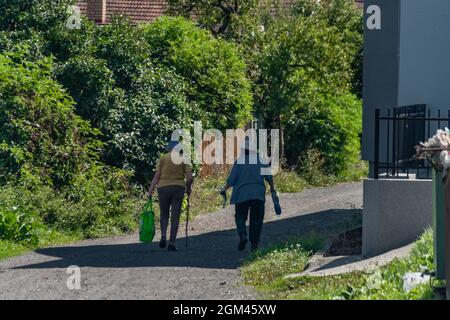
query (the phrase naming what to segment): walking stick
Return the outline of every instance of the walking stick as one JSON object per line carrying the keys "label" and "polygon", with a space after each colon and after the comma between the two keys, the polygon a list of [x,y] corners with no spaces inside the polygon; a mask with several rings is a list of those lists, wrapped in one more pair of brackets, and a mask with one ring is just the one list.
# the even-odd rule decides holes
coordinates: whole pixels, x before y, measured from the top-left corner
{"label": "walking stick", "polygon": [[186,241],[185,245],[187,249],[188,245],[188,231],[189,223],[190,207],[190,195],[188,195],[187,202],[187,209],[186,226],[186,231],[185,229],[186,235]]}
{"label": "walking stick", "polygon": [[223,208],[226,208],[227,202],[227,195],[225,192],[223,195],[222,193],[223,201]]}

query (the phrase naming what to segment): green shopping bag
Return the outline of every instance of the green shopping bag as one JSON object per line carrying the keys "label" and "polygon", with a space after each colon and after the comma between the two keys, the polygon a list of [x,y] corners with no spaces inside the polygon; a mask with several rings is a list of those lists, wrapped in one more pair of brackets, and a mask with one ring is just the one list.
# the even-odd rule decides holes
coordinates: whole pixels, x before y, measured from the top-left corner
{"label": "green shopping bag", "polygon": [[155,234],[155,228],[154,213],[152,203],[152,199],[151,197],[145,205],[143,211],[141,215],[140,226],[140,241],[144,243],[150,243],[153,241]]}

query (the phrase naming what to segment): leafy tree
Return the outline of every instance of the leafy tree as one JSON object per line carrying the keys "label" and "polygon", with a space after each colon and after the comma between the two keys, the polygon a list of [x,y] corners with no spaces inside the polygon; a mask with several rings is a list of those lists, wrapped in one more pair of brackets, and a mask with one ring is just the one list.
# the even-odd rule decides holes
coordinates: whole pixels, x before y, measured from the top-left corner
{"label": "leafy tree", "polygon": [[[242,38],[244,45],[250,44],[253,51],[246,55],[255,61],[255,70],[251,73],[256,84],[254,92],[257,111],[266,126],[279,128],[281,132],[281,151],[288,165],[296,165],[299,159],[307,150],[304,144],[298,142],[300,136],[292,128],[298,128],[299,109],[311,115],[318,104],[315,99],[322,96],[333,96],[337,97],[345,95],[354,88],[353,82],[355,78],[354,65],[355,57],[359,56],[361,45],[361,37],[359,29],[360,15],[350,1],[336,0],[325,1],[320,3],[310,0],[300,0],[294,4],[292,11],[281,10],[267,19],[264,30]],[[317,130],[305,130],[299,132],[306,132],[312,136],[301,135],[301,140],[310,141]],[[330,153],[325,152],[323,156],[328,157]],[[335,170],[341,170],[338,165]],[[311,112],[306,111],[311,107]]]}
{"label": "leafy tree", "polygon": [[94,31],[98,28],[90,20],[83,16],[81,18],[81,29],[70,29],[66,25],[71,14],[70,6],[77,2],[74,0],[0,0],[0,11],[2,14],[0,17],[0,51],[2,48],[2,43],[6,43],[6,40],[13,44],[32,41],[35,44],[39,43],[35,53],[41,53],[47,55],[54,55],[59,61],[64,61],[75,55],[88,54],[92,51],[95,43],[94,38]]}
{"label": "leafy tree", "polygon": [[213,37],[208,31],[200,29],[192,22],[181,17],[173,18],[163,17],[151,24],[142,27],[149,45],[152,59],[161,65],[172,68],[185,79],[187,85],[187,93],[190,103],[196,106],[198,119],[202,120],[205,126],[211,126],[221,129],[242,126],[250,119],[252,107],[251,84],[246,75],[246,66],[237,48],[234,44]]}
{"label": "leafy tree", "polygon": [[315,14],[321,19],[326,21],[327,25],[333,27],[336,33],[342,34],[343,40],[353,53],[352,70],[352,92],[361,98],[362,96],[362,65],[363,25],[363,16],[360,9],[355,4],[355,0],[332,0],[322,1],[319,6],[310,0],[298,0],[294,2],[293,15],[311,16]]}
{"label": "leafy tree", "polygon": [[[246,77],[246,67],[235,46],[222,40],[215,39],[210,33],[197,27],[191,22],[181,20],[156,24],[143,29],[135,27],[126,19],[116,18],[107,26],[98,27],[86,20],[80,30],[69,30],[65,27],[66,17],[62,7],[69,2],[43,0],[36,2],[23,2],[23,12],[14,9],[9,2],[3,2],[4,8],[8,5],[8,19],[5,18],[0,35],[0,50],[13,51],[18,43],[27,43],[30,49],[36,48],[38,62],[46,55],[54,55],[57,67],[50,71],[63,86],[75,101],[75,113],[101,131],[100,137],[104,143],[102,158],[107,164],[134,170],[134,179],[143,183],[148,179],[156,158],[169,137],[172,130],[181,127],[191,127],[193,118],[204,120],[204,125],[227,128],[244,124],[250,118],[251,108],[250,84]],[[155,46],[156,41],[163,43],[166,36],[168,41],[171,35],[179,38],[178,44],[166,42],[164,48]],[[36,10],[45,10],[48,20],[29,16]],[[182,22],[178,29],[174,24],[178,22]],[[182,40],[184,36],[195,41]],[[161,32],[161,36],[151,32]],[[32,61],[32,57],[27,57],[27,61]]]}
{"label": "leafy tree", "polygon": [[332,30],[319,20],[300,17],[291,24],[283,21],[272,30],[270,35],[271,39],[261,53],[259,65],[261,69],[261,75],[258,80],[261,98],[258,102],[258,109],[269,121],[269,125],[280,129],[282,149],[284,155],[284,145],[283,136],[284,126],[295,111],[298,102],[306,97],[310,96],[310,92],[333,92],[337,94],[347,92],[351,77],[351,57],[339,35],[333,35]]}
{"label": "leafy tree", "polygon": [[12,31],[16,31],[20,30],[25,31],[33,30],[38,31],[46,31],[60,24],[64,24],[69,16],[67,7],[75,3],[75,0],[0,0],[0,30]]}
{"label": "leafy tree", "polygon": [[230,36],[237,31],[239,19],[250,11],[258,2],[258,0],[205,0],[168,0],[169,6],[169,11],[173,14],[180,15],[189,18],[194,15],[197,18],[200,25],[207,28],[215,34],[226,35]]}

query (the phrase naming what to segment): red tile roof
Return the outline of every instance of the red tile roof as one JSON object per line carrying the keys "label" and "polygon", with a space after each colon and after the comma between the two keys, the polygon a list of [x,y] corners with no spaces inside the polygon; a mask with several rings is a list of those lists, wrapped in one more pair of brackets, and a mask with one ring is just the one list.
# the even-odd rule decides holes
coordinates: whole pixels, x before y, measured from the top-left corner
{"label": "red tile roof", "polygon": [[[167,0],[106,0],[106,10],[107,14],[105,23],[109,23],[113,15],[123,15],[129,17],[133,23],[145,22],[152,21],[164,14],[168,8]],[[78,0],[77,3],[83,15],[87,15],[87,2],[93,0]],[[363,7],[364,0],[355,0],[358,6]],[[286,3],[294,2],[291,0],[285,0]]]}
{"label": "red tile roof", "polygon": [[[106,8],[107,14],[106,23],[109,23],[113,15],[123,15],[128,17],[135,23],[152,21],[164,14],[168,6],[166,0],[106,0]],[[87,15],[87,2],[92,0],[78,0],[78,5],[83,15]]]}

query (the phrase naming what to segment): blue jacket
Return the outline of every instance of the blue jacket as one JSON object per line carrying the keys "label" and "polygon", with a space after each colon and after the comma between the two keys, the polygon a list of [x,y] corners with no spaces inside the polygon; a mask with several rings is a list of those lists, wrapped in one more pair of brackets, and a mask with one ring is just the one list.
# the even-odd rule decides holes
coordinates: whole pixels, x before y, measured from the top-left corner
{"label": "blue jacket", "polygon": [[[250,200],[254,200],[256,199],[265,202],[266,190],[264,180],[269,181],[273,179],[272,175],[262,175],[261,169],[270,167],[261,163],[261,159],[256,154],[254,159],[253,156],[246,155],[239,158],[234,164],[227,180],[227,184],[233,188],[231,199],[231,204],[241,203]],[[243,159],[245,159],[245,163],[240,163]],[[250,164],[250,161],[253,157],[253,160]]]}

